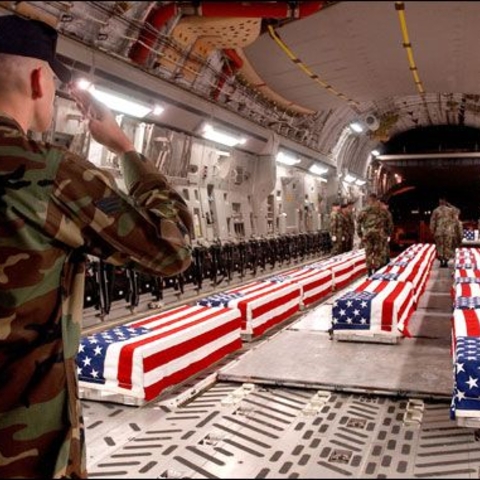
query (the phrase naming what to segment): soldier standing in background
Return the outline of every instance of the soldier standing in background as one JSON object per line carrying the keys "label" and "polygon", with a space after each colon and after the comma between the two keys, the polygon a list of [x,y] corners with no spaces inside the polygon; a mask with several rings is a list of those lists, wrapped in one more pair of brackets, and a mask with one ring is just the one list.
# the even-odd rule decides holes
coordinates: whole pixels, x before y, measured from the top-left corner
{"label": "soldier standing in background", "polygon": [[342,204],[342,208],[341,213],[343,217],[344,225],[344,239],[342,248],[342,252],[347,252],[353,250],[353,246],[355,230],[355,221],[353,212],[352,208],[354,203],[348,202]]}
{"label": "soldier standing in background", "polygon": [[454,250],[453,246],[454,238],[454,225],[456,221],[454,217],[455,210],[459,212],[460,211],[448,203],[445,198],[439,198],[439,205],[432,213],[430,220],[430,229],[434,237],[437,253],[437,258],[439,259],[441,268],[448,268],[448,260],[453,257]]}
{"label": "soldier standing in background", "polygon": [[357,231],[359,236],[362,240],[363,246],[365,247],[367,271],[369,276],[385,264],[385,246],[388,237],[387,233],[390,228],[390,219],[388,213],[381,205],[376,194],[372,193],[368,195],[367,205],[360,213],[357,220]]}
{"label": "soldier standing in background", "polygon": [[333,246],[332,249],[332,255],[337,255],[343,252],[344,233],[344,218],[340,210],[340,203],[335,201],[332,205],[332,210],[330,216],[330,233]]}
{"label": "soldier standing in background", "polygon": [[452,229],[452,233],[453,243],[452,247],[454,252],[456,248],[460,248],[462,246],[463,236],[463,226],[461,221],[459,217],[460,211],[458,208],[454,207],[453,206],[452,213],[453,218],[451,227]]}
{"label": "soldier standing in background", "polygon": [[386,227],[385,236],[384,241],[385,239],[384,248],[384,265],[387,265],[390,261],[390,239],[393,233],[394,229],[393,217],[389,209],[388,204],[385,199],[380,199],[380,204],[387,214],[388,219]]}

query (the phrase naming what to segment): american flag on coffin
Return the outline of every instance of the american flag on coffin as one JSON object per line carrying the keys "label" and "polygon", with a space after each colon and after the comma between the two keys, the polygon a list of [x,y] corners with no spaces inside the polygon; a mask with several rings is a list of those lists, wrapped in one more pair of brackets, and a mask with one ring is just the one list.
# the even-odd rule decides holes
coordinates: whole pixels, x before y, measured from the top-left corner
{"label": "american flag on coffin", "polygon": [[[454,298],[476,297],[480,297],[480,283],[474,282],[476,283],[472,283],[456,282],[454,289]],[[466,280],[475,280],[477,279],[466,278]]]}
{"label": "american flag on coffin", "polygon": [[424,290],[433,261],[433,256],[429,254],[424,255],[420,254],[421,256],[413,259],[405,265],[401,265],[400,262],[391,263],[380,269],[370,277],[373,280],[392,280],[402,282],[410,282],[414,291],[415,302],[418,302],[419,299]]}
{"label": "american flag on coffin", "polygon": [[239,311],[235,309],[213,308],[186,305],[98,333],[82,338],[76,361],[80,385],[86,387],[148,401],[156,397],[167,387],[182,381],[236,350],[242,346],[240,331],[241,319]]}
{"label": "american flag on coffin", "polygon": [[331,271],[332,276],[333,288],[337,290],[341,289],[353,280],[354,276],[353,272],[354,270],[354,263],[350,255],[341,255],[332,258],[323,263],[322,268],[325,268]]}
{"label": "american flag on coffin", "polygon": [[480,310],[470,309],[454,309],[453,314],[453,327],[452,336],[453,344],[452,342],[453,349],[455,348],[456,338],[469,336],[480,337]]}
{"label": "american flag on coffin", "polygon": [[[299,310],[302,294],[301,287],[297,284],[286,281],[282,282],[257,281],[247,285],[224,292],[225,298],[232,294],[234,295],[227,302],[229,308],[237,308],[241,311],[242,325],[242,332],[251,335],[256,336],[260,335],[269,328],[289,318]],[[212,301],[210,297],[205,297],[197,302],[198,305],[207,305]]]}
{"label": "american flag on coffin", "polygon": [[476,296],[456,296],[454,303],[454,309],[471,310],[480,309],[480,297]]}
{"label": "american flag on coffin", "polygon": [[332,330],[353,329],[368,330],[372,332],[390,332],[395,334],[399,332],[410,337],[408,330],[408,321],[414,310],[414,293],[411,283],[391,281],[366,280],[354,290],[345,293],[334,302],[332,310]]}
{"label": "american flag on coffin", "polygon": [[352,251],[351,258],[353,265],[353,269],[352,273],[354,277],[356,277],[365,274],[367,270],[366,262],[365,249],[360,249],[356,251]]}
{"label": "american flag on coffin", "polygon": [[474,269],[455,269],[454,272],[454,282],[461,282],[463,277],[464,278],[469,278],[478,279],[480,282],[480,270]]}
{"label": "american flag on coffin", "polygon": [[471,417],[480,418],[480,337],[476,336],[459,336],[456,340],[456,346],[454,354],[454,385],[450,411],[452,420],[461,417]]}
{"label": "american flag on coffin", "polygon": [[457,248],[455,252],[455,268],[479,268],[478,265],[480,265],[480,253],[479,249],[475,248]]}
{"label": "american flag on coffin", "polygon": [[283,273],[282,276],[288,277],[288,281],[292,282],[300,286],[302,291],[301,304],[304,306],[313,304],[326,296],[332,292],[332,272],[328,269],[313,269],[308,266],[300,268],[294,269]]}
{"label": "american flag on coffin", "polygon": [[480,249],[475,247],[461,247],[455,249],[455,259],[460,258],[458,259],[465,258],[476,258],[480,259]]}

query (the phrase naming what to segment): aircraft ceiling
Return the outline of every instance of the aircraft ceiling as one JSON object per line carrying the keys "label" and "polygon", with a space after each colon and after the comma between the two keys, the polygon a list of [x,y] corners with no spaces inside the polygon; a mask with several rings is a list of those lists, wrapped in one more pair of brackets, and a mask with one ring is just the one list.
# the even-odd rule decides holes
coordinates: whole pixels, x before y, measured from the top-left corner
{"label": "aircraft ceiling", "polygon": [[[476,62],[476,52],[480,51],[480,2],[451,2],[409,1],[403,2],[333,1],[207,2],[198,1],[62,2],[0,2],[5,9],[29,16],[41,16],[57,27],[67,41],[59,50],[66,58],[78,51],[72,42],[88,45],[92,55],[82,56],[90,71],[101,68],[105,55],[120,60],[131,69],[133,79],[139,70],[181,89],[186,98],[167,110],[161,121],[187,131],[196,131],[200,122],[210,115],[248,131],[256,124],[259,132],[276,131],[287,144],[298,146],[298,151],[336,166],[339,171],[345,169],[365,175],[372,148],[381,149],[398,134],[415,128],[442,125],[480,128],[480,62]],[[371,126],[361,133],[353,135],[347,126],[353,121],[369,122]],[[250,148],[260,153],[268,136],[258,134]],[[193,94],[209,103],[199,104],[187,99]],[[227,117],[223,111],[236,115]]]}

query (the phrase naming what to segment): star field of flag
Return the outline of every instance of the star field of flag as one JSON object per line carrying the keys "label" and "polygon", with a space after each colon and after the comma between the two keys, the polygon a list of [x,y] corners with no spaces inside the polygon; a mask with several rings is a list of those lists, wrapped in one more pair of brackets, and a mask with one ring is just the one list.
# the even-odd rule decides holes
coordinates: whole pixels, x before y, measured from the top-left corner
{"label": "star field of flag", "polygon": [[242,298],[245,294],[241,292],[222,292],[222,293],[211,295],[202,299],[197,302],[198,305],[210,307],[223,307],[227,308],[229,306],[229,302],[236,299]]}
{"label": "star field of flag", "polygon": [[274,276],[267,278],[267,281],[278,283],[281,283],[290,280],[289,277],[280,275],[275,275],[277,276]]}
{"label": "star field of flag", "polygon": [[150,332],[148,328],[138,327],[119,326],[112,329],[85,337],[82,337],[78,352],[76,357],[77,373],[80,380],[98,383],[105,383],[104,370],[105,357],[108,346],[111,344],[128,340],[133,337],[137,337]]}
{"label": "star field of flag", "polygon": [[390,263],[394,266],[403,267],[408,267],[410,260],[398,260],[397,261],[393,261]]}
{"label": "star field of flag", "polygon": [[480,278],[474,277],[455,277],[455,283],[461,283],[459,284],[466,283],[464,284],[473,283],[480,283]]}
{"label": "star field of flag", "polygon": [[480,297],[475,296],[469,297],[464,296],[460,296],[455,299],[455,300],[454,308],[463,309],[480,309]]}
{"label": "star field of flag", "polygon": [[479,269],[479,264],[470,260],[468,261],[460,261],[456,262],[455,267],[457,269]]}
{"label": "star field of flag", "polygon": [[464,230],[463,235],[463,239],[469,241],[473,241],[475,237],[474,236],[474,230]]}
{"label": "star field of flag", "polygon": [[451,418],[455,419],[455,410],[467,410],[476,411],[480,410],[480,337],[457,337],[456,341],[455,354],[454,374],[455,382],[451,406]]}
{"label": "star field of flag", "polygon": [[332,309],[332,323],[333,329],[363,329],[368,330],[370,327],[371,303],[376,294],[371,292],[363,291],[349,291],[334,302]]}
{"label": "star field of flag", "polygon": [[385,281],[397,280],[399,276],[400,275],[398,273],[388,272],[381,273],[383,272],[378,272],[370,276],[371,280],[387,280]]}

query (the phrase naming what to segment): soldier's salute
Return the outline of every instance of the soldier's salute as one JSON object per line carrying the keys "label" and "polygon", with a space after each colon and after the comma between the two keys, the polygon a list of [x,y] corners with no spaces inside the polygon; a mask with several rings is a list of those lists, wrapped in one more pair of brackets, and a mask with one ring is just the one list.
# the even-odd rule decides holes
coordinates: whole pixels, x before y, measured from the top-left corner
{"label": "soldier's salute", "polygon": [[337,255],[343,252],[343,246],[345,238],[344,233],[344,218],[341,212],[340,207],[340,203],[337,201],[335,201],[332,206],[332,210],[330,216],[330,234],[332,242],[332,255]]}
{"label": "soldier's salute", "polygon": [[454,244],[456,236],[457,226],[456,224],[459,210],[448,202],[445,198],[440,198],[438,207],[436,207],[432,213],[430,220],[430,229],[434,237],[438,259],[439,259],[441,268],[447,268],[449,259],[453,258],[454,252]]}
{"label": "soldier's salute", "polygon": [[367,270],[369,276],[385,264],[385,246],[388,236],[387,232],[391,229],[391,220],[388,213],[381,205],[375,193],[370,193],[367,200],[367,205],[360,213],[357,220],[357,232],[365,249]]}
{"label": "soldier's salute", "polygon": [[13,14],[0,17],[0,245],[0,478],[86,478],[85,436],[78,389],[75,359],[79,346],[82,320],[83,292],[86,255],[91,254],[113,264],[139,267],[156,275],[168,276],[183,272],[191,263],[192,218],[183,199],[172,187],[151,161],[136,151],[131,141],[119,127],[112,113],[85,91],[71,92],[87,120],[93,138],[118,156],[128,191],[128,196],[118,189],[112,176],[85,159],[62,148],[27,138],[27,131],[46,132],[52,123],[56,76],[64,83],[70,82],[70,71],[56,58],[57,31],[42,22],[26,20]]}

